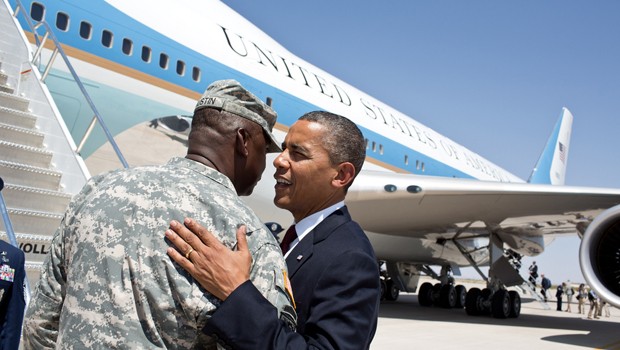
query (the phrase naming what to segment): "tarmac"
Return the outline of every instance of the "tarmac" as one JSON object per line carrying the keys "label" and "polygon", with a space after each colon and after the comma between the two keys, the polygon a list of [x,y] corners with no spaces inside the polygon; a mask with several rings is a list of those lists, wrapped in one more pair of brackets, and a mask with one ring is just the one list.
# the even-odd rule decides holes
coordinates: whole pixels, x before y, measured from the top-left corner
{"label": "tarmac", "polygon": [[[521,314],[519,318],[497,319],[490,316],[468,316],[464,309],[445,309],[437,307],[423,307],[418,304],[417,295],[412,293],[402,293],[396,302],[385,301],[381,303],[377,331],[371,346],[372,350],[403,349],[491,349],[559,349],[620,349],[620,310],[610,307],[610,317],[603,316],[599,319],[587,319],[587,312],[590,306],[586,303],[586,314],[577,314],[577,302],[571,304],[572,313],[556,311],[556,299],[548,301],[550,309],[546,311],[542,304],[528,295],[521,294],[522,302]],[[465,283],[468,289],[478,282]],[[563,310],[567,309],[564,302]]]}

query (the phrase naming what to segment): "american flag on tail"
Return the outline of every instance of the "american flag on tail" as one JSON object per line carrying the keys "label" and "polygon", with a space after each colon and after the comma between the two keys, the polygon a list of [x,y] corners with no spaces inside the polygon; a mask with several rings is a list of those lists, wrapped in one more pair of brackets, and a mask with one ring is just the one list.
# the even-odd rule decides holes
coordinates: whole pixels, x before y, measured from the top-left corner
{"label": "american flag on tail", "polygon": [[564,163],[566,163],[566,146],[565,146],[560,142],[558,142],[559,150],[559,156],[560,160]]}

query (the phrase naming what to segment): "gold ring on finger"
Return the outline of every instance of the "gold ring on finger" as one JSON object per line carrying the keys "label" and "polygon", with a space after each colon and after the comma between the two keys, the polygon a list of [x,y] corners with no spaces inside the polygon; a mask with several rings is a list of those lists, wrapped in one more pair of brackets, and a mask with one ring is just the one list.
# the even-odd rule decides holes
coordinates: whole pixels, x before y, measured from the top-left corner
{"label": "gold ring on finger", "polygon": [[185,258],[189,260],[189,258],[192,252],[193,254],[194,250],[191,246],[188,251],[185,254]]}

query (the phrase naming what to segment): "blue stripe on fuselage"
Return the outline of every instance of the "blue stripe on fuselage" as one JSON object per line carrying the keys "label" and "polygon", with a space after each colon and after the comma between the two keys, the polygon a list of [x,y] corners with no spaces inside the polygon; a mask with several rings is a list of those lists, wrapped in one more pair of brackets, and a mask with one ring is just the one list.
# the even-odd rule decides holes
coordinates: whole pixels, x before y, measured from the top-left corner
{"label": "blue stripe on fuselage", "polygon": [[[273,97],[274,107],[278,112],[278,122],[289,127],[302,114],[320,108],[211,59],[155,31],[130,17],[103,1],[94,0],[88,1],[88,9],[77,6],[71,2],[63,0],[37,2],[45,5],[45,19],[53,26],[57,12],[63,12],[70,16],[70,26],[66,32],[55,30],[55,34],[64,45],[78,49],[202,94],[209,82],[221,79],[236,79],[259,97]],[[472,178],[472,176],[436,160],[368,129],[360,127],[364,135],[367,139],[383,146],[383,153],[368,148],[367,156],[408,172],[427,175],[466,178]],[[114,115],[114,124],[107,116],[106,121],[114,135],[140,122],[171,114],[183,114],[192,115],[191,111],[179,111],[173,108],[166,108],[156,103],[149,108],[128,111],[115,108],[113,104],[127,106],[136,106],[135,100],[143,99],[110,86],[105,86],[90,80],[89,84],[97,87],[93,99],[102,115],[106,116]],[[63,117],[72,119],[72,133],[77,141],[93,115],[83,110],[78,117]],[[93,135],[87,147],[83,151],[83,156],[87,157],[105,141],[102,133]],[[86,21],[93,26],[93,34],[91,40],[86,40],[79,36],[80,21]],[[52,91],[56,85],[60,91],[59,82],[67,79],[66,74],[54,70],[55,75],[48,79],[47,83]],[[100,40],[102,30],[108,30],[114,34],[114,43],[112,48],[103,47]],[[133,55],[127,55],[121,51],[123,37],[133,41]],[[170,58],[169,69],[161,69],[158,64],[160,52],[165,52]],[[143,45],[152,49],[152,59],[148,64],[142,60],[140,52]],[[183,77],[176,73],[175,65],[178,59],[186,63],[186,73]],[[202,77],[200,83],[192,80],[191,69],[195,66],[200,68]],[[30,8],[33,1],[22,1],[25,7]],[[405,165],[405,154],[410,161]],[[23,28],[27,28],[27,23],[21,22]],[[121,112],[126,117],[118,117]]]}

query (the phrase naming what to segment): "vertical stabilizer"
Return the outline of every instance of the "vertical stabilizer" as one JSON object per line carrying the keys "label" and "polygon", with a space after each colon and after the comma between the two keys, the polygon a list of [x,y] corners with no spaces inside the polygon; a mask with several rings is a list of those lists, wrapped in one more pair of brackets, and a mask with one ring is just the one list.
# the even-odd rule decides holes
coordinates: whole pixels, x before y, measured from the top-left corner
{"label": "vertical stabilizer", "polygon": [[573,117],[571,113],[567,108],[563,108],[562,116],[559,119],[535,167],[532,172],[528,181],[530,183],[541,184],[564,185],[572,125]]}

